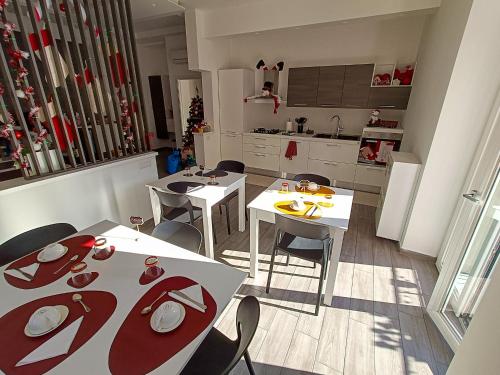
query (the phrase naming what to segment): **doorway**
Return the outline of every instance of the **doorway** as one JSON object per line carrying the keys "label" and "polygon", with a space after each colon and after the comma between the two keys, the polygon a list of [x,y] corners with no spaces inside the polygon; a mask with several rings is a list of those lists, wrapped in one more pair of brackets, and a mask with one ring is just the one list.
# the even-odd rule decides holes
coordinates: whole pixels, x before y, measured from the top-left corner
{"label": "doorway", "polygon": [[500,241],[500,94],[494,106],[487,125],[485,134],[480,144],[465,185],[463,194],[458,203],[457,208],[441,253],[437,265],[441,272],[428,307],[428,312],[453,350],[457,348],[461,341],[489,284],[491,276],[498,262]]}

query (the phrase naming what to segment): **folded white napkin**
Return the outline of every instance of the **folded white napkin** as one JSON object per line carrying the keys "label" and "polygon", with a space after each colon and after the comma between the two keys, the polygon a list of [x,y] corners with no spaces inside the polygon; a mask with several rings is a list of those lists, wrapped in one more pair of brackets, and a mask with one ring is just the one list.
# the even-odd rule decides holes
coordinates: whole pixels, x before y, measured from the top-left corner
{"label": "folded white napkin", "polygon": [[82,322],[84,316],[82,316],[56,335],[51,338],[33,351],[17,363],[16,366],[17,367],[32,363],[62,355],[67,354]]}
{"label": "folded white napkin", "polygon": [[[203,305],[204,303],[201,286],[197,284],[184,289],[178,291],[182,293],[191,299]],[[169,296],[185,304],[201,312],[205,312],[205,309],[200,308],[199,306],[186,299],[179,295],[175,293],[175,291],[168,292]]]}
{"label": "folded white napkin", "polygon": [[[19,269],[30,275],[34,277],[40,265],[40,264],[36,262],[28,266],[20,268]],[[5,270],[4,272],[14,277],[27,281],[31,281],[31,280],[15,269],[8,269],[10,270]]]}

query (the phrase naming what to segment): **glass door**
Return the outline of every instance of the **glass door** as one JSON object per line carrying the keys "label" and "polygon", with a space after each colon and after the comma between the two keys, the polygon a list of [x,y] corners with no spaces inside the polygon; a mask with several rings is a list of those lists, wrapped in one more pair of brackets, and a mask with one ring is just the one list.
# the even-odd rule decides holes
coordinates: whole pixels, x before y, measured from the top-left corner
{"label": "glass door", "polygon": [[437,265],[441,271],[427,309],[429,314],[453,350],[458,347],[472,319],[488,285],[493,271],[498,263],[500,240],[500,95],[496,102],[474,160],[465,185],[463,194],[459,201],[441,252],[438,258]]}
{"label": "glass door", "polygon": [[493,186],[490,192],[475,229],[450,288],[449,288],[446,299],[441,311],[451,327],[456,330],[456,335],[463,337],[487,286],[492,272],[498,261],[500,237],[500,175],[497,171]]}

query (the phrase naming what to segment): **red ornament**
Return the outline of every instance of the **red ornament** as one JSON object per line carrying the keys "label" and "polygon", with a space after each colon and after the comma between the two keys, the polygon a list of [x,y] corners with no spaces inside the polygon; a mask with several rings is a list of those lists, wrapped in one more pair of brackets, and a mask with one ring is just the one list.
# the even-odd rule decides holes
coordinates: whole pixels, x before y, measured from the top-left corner
{"label": "red ornament", "polygon": [[0,12],[5,10],[9,3],[9,1],[7,0],[0,0]]}
{"label": "red ornament", "polygon": [[18,140],[22,138],[23,135],[21,131],[17,130],[14,131],[14,133],[17,140],[18,138]]}
{"label": "red ornament", "polygon": [[3,96],[4,92],[5,94],[5,89],[2,83],[0,83],[0,96]]}
{"label": "red ornament", "polygon": [[64,3],[60,3],[59,6],[59,8],[61,12],[65,12],[65,7]]}

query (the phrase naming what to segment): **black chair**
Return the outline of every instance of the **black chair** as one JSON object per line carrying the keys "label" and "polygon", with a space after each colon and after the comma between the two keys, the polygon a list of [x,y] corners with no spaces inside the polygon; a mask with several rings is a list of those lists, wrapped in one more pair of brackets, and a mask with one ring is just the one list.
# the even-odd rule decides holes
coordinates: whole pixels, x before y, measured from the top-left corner
{"label": "black chair", "polygon": [[77,232],[77,231],[72,225],[65,223],[57,223],[33,229],[18,235],[0,245],[0,267],[22,257],[34,251],[42,248],[52,243],[56,242]]}
{"label": "black chair", "polygon": [[[161,218],[160,222],[167,221],[174,221],[184,223],[188,223],[192,225],[199,219],[202,218],[202,212],[201,208],[192,206],[191,202],[187,196],[179,194],[170,193],[153,188],[159,198],[161,205]],[[215,227],[213,227],[214,242],[217,243],[217,240],[215,231]]]}
{"label": "black chair", "polygon": [[293,180],[296,181],[306,180],[317,183],[318,185],[329,186],[330,186],[330,180],[327,178],[320,175],[312,174],[299,174],[295,176]]}
{"label": "black chair", "polygon": [[[245,164],[241,162],[233,160],[221,160],[217,165],[216,170],[222,170],[228,172],[238,173],[243,174],[245,169]],[[234,191],[219,202],[219,211],[222,215],[222,206],[225,206],[226,219],[228,235],[232,234],[231,233],[230,225],[229,204],[232,199],[238,196],[238,191]],[[247,221],[248,219],[246,209],[245,210],[245,217]]]}
{"label": "black chair", "polygon": [[199,253],[200,248],[203,238],[202,233],[195,227],[189,224],[167,220],[167,221],[162,222],[155,227],[151,235],[156,238],[194,252]]}
{"label": "black chair", "polygon": [[323,283],[329,257],[331,251],[332,241],[329,234],[329,230],[327,226],[307,223],[288,218],[280,215],[275,215],[276,233],[272,252],[271,261],[266,288],[266,293],[269,293],[270,286],[275,258],[278,251],[303,259],[316,263],[321,264],[320,277],[315,313],[315,315],[318,315],[321,298]]}
{"label": "black chair", "polygon": [[260,308],[258,300],[253,296],[246,296],[241,301],[238,307],[236,318],[237,340],[233,341],[213,327],[181,373],[185,375],[209,374],[212,375],[224,375],[229,374],[243,356],[245,360],[250,374],[255,374],[248,351],[248,347],[252,340],[258,325],[260,314]]}

